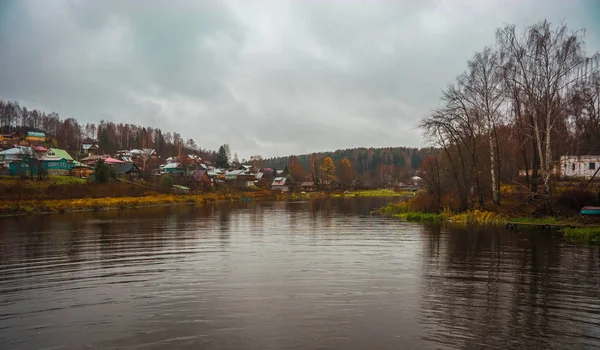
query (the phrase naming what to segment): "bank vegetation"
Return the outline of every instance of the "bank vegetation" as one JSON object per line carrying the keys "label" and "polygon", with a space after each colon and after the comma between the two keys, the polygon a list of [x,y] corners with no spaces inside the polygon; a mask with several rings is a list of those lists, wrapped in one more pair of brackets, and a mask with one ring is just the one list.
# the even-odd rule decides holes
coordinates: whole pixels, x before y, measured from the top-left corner
{"label": "bank vegetation", "polygon": [[559,181],[557,163],[560,155],[600,154],[600,93],[599,54],[586,54],[583,31],[572,31],[563,23],[555,25],[542,20],[521,32],[511,24],[496,31],[496,42],[474,54],[467,64],[466,70],[442,92],[441,105],[419,124],[431,144],[440,150],[438,154],[425,157],[421,167],[423,180],[428,190],[426,195],[413,202],[418,211],[439,213],[445,208],[458,212],[475,211],[493,211],[502,215],[515,211],[530,215],[561,215],[561,204],[568,201],[593,205],[599,201],[594,189],[585,185],[577,187]]}

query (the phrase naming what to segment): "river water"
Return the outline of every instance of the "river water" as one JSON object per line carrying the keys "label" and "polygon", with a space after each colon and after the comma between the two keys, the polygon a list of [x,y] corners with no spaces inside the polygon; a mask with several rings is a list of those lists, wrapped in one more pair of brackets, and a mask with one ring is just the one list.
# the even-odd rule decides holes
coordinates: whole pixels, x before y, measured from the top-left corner
{"label": "river water", "polygon": [[391,199],[339,199],[317,201],[233,204],[10,218],[0,219],[0,349],[401,349],[424,348],[557,348],[572,349],[600,347],[600,249],[567,244],[555,233],[513,232],[496,229],[454,229],[410,223],[368,215],[369,211]]}

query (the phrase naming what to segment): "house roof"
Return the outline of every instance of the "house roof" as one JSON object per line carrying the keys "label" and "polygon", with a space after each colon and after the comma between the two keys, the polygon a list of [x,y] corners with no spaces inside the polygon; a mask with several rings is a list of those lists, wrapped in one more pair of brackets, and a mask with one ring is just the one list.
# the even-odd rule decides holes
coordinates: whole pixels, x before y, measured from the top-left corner
{"label": "house roof", "polygon": [[46,147],[39,145],[35,147],[34,146],[34,151],[39,152],[46,152],[49,150]]}
{"label": "house roof", "polygon": [[30,154],[32,153],[31,148],[22,146],[16,146],[18,147],[11,148],[0,152],[0,155],[19,155]]}
{"label": "house roof", "polygon": [[116,164],[128,164],[128,163],[121,160],[110,157],[108,157],[104,159],[104,162],[107,164],[113,165]]}
{"label": "house roof", "polygon": [[74,164],[73,167],[74,168],[92,168],[84,164],[77,161],[73,161],[72,163]]}
{"label": "house roof", "polygon": [[88,149],[95,147],[93,148],[98,148],[98,146],[94,143],[90,143],[92,144],[82,144],[82,149],[85,150],[90,150]]}
{"label": "house roof", "polygon": [[314,182],[303,182],[302,184],[301,182],[301,187],[309,187],[314,186]]}
{"label": "house roof", "polygon": [[113,166],[117,175],[125,174],[129,173],[140,172],[140,169],[133,163],[126,163],[124,164],[114,164]]}
{"label": "house roof", "polygon": [[100,155],[90,155],[90,156],[83,158],[80,160],[85,161],[96,160],[104,157]]}
{"label": "house roof", "polygon": [[207,174],[207,171],[203,170],[196,170],[198,171],[194,171],[191,175],[192,180],[195,181],[200,181],[205,174]]}
{"label": "house roof", "polygon": [[131,157],[126,155],[117,155],[117,158],[115,158],[129,163],[133,163],[133,161]]}
{"label": "house roof", "polygon": [[179,185],[172,185],[172,187],[177,189],[184,190],[191,190],[190,188],[185,186]]}
{"label": "house roof", "polygon": [[282,186],[286,185],[287,179],[288,178],[282,177],[276,177],[273,182],[272,185],[273,186]]}
{"label": "house roof", "polygon": [[163,169],[171,169],[180,168],[182,167],[180,163],[168,163],[163,166]]}
{"label": "house roof", "polygon": [[27,132],[26,135],[26,137],[32,137],[45,138],[45,134],[40,132]]}
{"label": "house roof", "polygon": [[243,170],[235,170],[229,171],[225,173],[226,176],[235,175],[244,175],[246,171],[246,170],[241,169]]}
{"label": "house roof", "polygon": [[74,160],[67,151],[61,149],[55,148],[50,148],[44,155],[45,157],[52,158],[62,158],[68,161],[72,161]]}

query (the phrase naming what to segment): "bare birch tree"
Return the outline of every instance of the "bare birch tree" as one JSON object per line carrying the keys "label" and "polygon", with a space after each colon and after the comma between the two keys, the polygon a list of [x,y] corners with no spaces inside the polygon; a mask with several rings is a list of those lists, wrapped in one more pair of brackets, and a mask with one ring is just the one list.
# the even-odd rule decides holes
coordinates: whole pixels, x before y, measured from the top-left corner
{"label": "bare birch tree", "polygon": [[504,74],[508,82],[521,92],[525,99],[528,111],[532,115],[530,128],[532,129],[535,143],[539,156],[544,198],[549,211],[551,192],[551,178],[553,170],[552,136],[555,129],[565,117],[564,108],[564,98],[569,88],[576,82],[578,69],[585,60],[581,32],[569,32],[567,26],[563,24],[554,29],[548,21],[543,21],[528,28],[522,36],[517,35],[514,25],[509,25],[497,31],[497,44],[500,49]]}
{"label": "bare birch tree", "polygon": [[504,102],[505,95],[502,88],[503,78],[501,73],[498,68],[499,58],[497,53],[491,47],[487,47],[481,52],[476,53],[472,59],[468,63],[468,70],[465,76],[459,80],[463,88],[464,93],[460,96],[464,99],[465,110],[475,114],[477,123],[479,123],[479,130],[487,137],[489,146],[490,170],[492,196],[494,204],[499,204],[500,200],[500,190],[498,173],[499,167],[497,129],[502,119],[501,108]]}

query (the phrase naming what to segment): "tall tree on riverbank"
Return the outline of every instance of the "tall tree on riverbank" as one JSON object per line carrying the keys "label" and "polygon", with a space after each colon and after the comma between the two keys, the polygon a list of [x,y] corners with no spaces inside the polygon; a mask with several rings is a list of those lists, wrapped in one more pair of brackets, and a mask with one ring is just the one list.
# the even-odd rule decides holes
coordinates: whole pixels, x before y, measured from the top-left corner
{"label": "tall tree on riverbank", "polygon": [[553,29],[548,21],[544,20],[528,28],[523,35],[517,35],[514,25],[509,25],[497,31],[497,42],[503,62],[502,67],[507,84],[520,92],[519,96],[523,98],[526,110],[531,116],[529,124],[538,154],[543,186],[543,195],[549,211],[551,192],[551,178],[553,170],[553,156],[552,152],[553,136],[565,123],[567,115],[566,110],[567,93],[579,78],[579,69],[586,60],[582,32],[570,32],[564,23]]}
{"label": "tall tree on riverbank", "polygon": [[301,182],[305,180],[306,176],[306,172],[305,170],[299,162],[297,157],[292,155],[289,159],[289,167],[288,165],[289,172],[294,182]]}
{"label": "tall tree on riverbank", "polygon": [[343,158],[340,162],[340,164],[337,171],[340,184],[346,187],[351,185],[353,180],[353,174],[352,165],[349,159],[347,158]]}
{"label": "tall tree on riverbank", "polygon": [[499,150],[499,144],[497,138],[497,127],[501,122],[502,117],[500,109],[504,101],[504,92],[502,88],[503,81],[503,77],[499,68],[499,60],[498,53],[490,47],[487,47],[481,52],[476,53],[472,59],[468,63],[468,69],[464,77],[460,79],[462,84],[465,86],[466,98],[465,103],[469,111],[476,114],[476,119],[478,123],[478,129],[486,136],[488,140],[492,198],[495,204],[499,204],[500,200],[500,191],[498,175],[500,165],[498,156]]}
{"label": "tall tree on riverbank", "polygon": [[218,150],[215,162],[215,166],[219,168],[226,169],[229,167],[227,152],[224,146],[226,145],[221,145]]}
{"label": "tall tree on riverbank", "polygon": [[320,167],[322,177],[326,180],[332,180],[336,179],[336,170],[335,166],[331,157],[324,157],[323,162]]}

